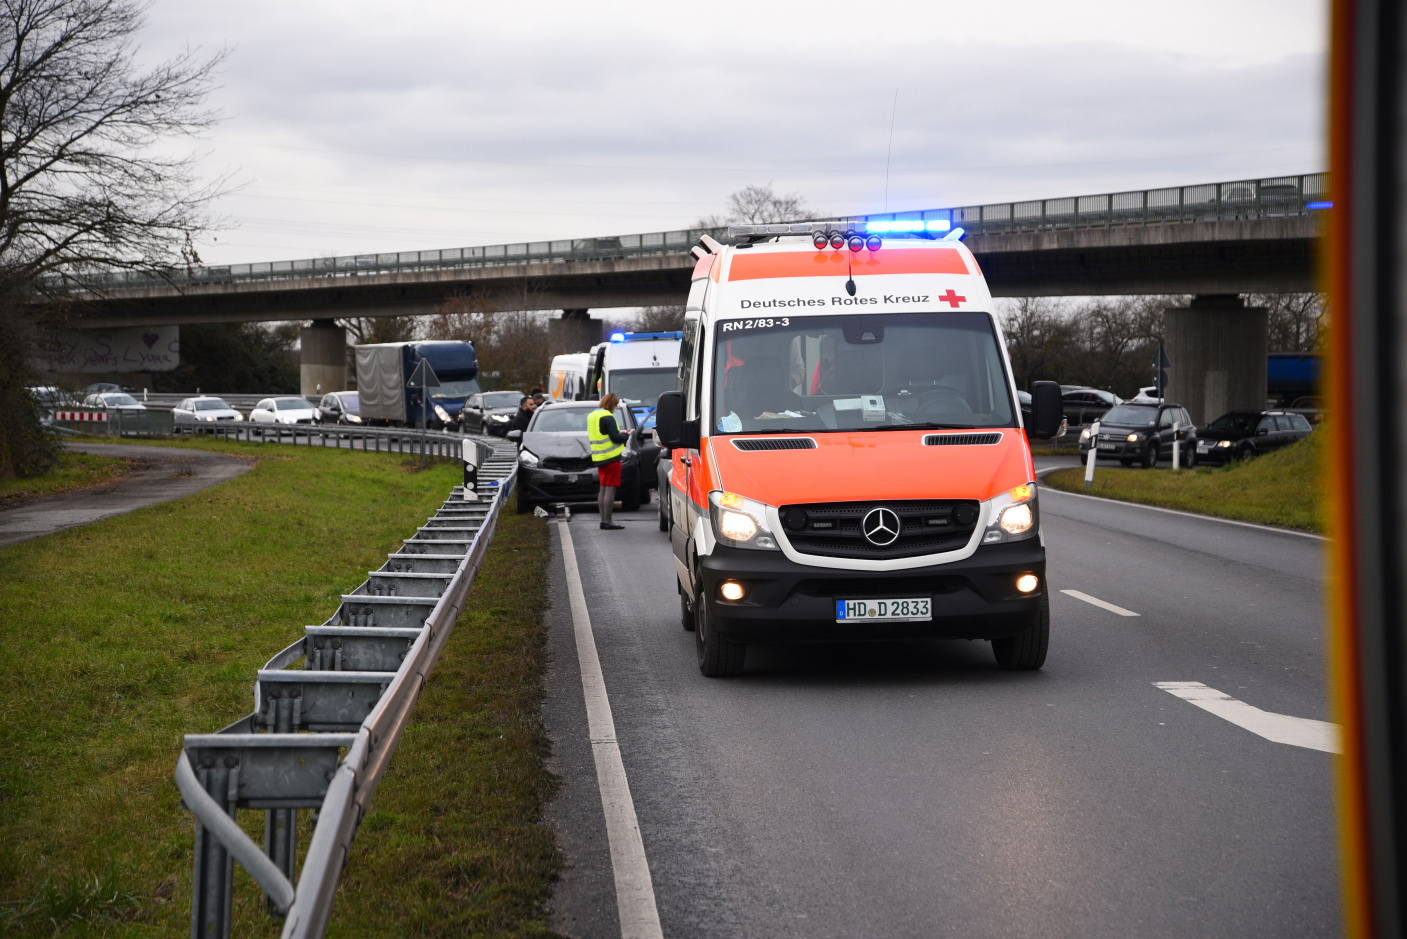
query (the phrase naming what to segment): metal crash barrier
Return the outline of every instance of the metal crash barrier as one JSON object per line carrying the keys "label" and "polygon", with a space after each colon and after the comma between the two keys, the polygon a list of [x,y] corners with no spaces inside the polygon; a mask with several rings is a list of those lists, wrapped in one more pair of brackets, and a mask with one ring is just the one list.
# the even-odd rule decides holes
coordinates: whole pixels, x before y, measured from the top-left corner
{"label": "metal crash barrier", "polygon": [[[358,826],[410,718],[411,711],[455,624],[485,556],[499,515],[516,481],[512,445],[455,436],[454,458],[473,450],[474,489],[457,486],[437,512],[357,588],[343,595],[335,614],[269,660],[256,676],[253,712],[215,734],[187,734],[174,774],[184,804],[196,817],[191,929],[192,939],[223,939],[231,934],[233,863],[238,862],[263,889],[268,910],[286,917],[282,937],[322,937],[329,922],[335,891]],[[264,845],[256,845],[235,822],[239,809],[265,812]],[[296,869],[299,811],[314,810],[315,827],[300,874]],[[239,439],[259,439],[257,426],[240,428]],[[363,444],[380,433],[357,431]]]}
{"label": "metal crash barrier", "polygon": [[[462,460],[465,441],[476,441],[493,452],[495,447],[516,453],[512,444],[481,436],[469,437],[454,432],[408,428],[388,428],[309,424],[269,424],[244,421],[201,421],[185,419],[172,422],[168,419],[169,433],[210,436],[225,441],[277,443],[362,450],[368,452],[396,453],[445,460]],[[511,455],[504,460],[516,459]]]}

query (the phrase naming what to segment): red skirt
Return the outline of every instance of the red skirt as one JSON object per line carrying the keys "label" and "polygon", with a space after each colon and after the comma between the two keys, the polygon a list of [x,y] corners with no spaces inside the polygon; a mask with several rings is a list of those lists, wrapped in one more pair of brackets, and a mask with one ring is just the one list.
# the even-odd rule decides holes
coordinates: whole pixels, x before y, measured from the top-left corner
{"label": "red skirt", "polygon": [[603,487],[620,487],[620,470],[621,464],[618,460],[599,466],[600,484]]}

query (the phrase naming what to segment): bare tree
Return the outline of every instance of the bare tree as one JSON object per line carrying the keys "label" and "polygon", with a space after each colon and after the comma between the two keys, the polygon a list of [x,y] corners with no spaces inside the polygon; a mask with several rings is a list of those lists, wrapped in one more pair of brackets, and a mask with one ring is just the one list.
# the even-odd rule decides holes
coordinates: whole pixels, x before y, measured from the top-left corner
{"label": "bare tree", "polygon": [[143,24],[144,6],[132,0],[0,0],[0,476],[41,472],[52,463],[54,450],[40,427],[24,387],[28,376],[28,354],[38,340],[36,317],[37,301],[61,299],[75,284],[101,289],[103,273],[126,270],[165,272],[198,263],[191,236],[209,226],[209,206],[228,181],[198,182],[195,154],[173,154],[159,145],[209,128],[219,116],[204,104],[223,51],[205,60],[189,49],[145,71],[136,66],[134,36]]}
{"label": "bare tree", "polygon": [[637,330],[647,332],[658,331],[662,332],[682,330],[685,316],[685,309],[683,304],[677,305],[649,306],[641,309],[632,327]]}
{"label": "bare tree", "polygon": [[728,212],[724,215],[710,215],[702,217],[695,223],[697,228],[721,228],[733,224],[762,224],[802,220],[812,213],[799,193],[780,195],[769,185],[750,185],[731,194],[728,198]]}
{"label": "bare tree", "polygon": [[1258,294],[1247,296],[1247,306],[1267,308],[1269,323],[1269,349],[1276,352],[1306,352],[1318,350],[1326,323],[1327,309],[1325,295],[1318,293]]}
{"label": "bare tree", "polygon": [[491,311],[483,300],[472,295],[462,295],[451,298],[438,306],[429,321],[426,331],[429,338],[447,340],[466,340],[474,343],[479,365],[481,385],[495,385],[499,388],[527,391],[534,387],[545,387],[549,363],[547,316],[541,312],[529,310],[502,312]]}
{"label": "bare tree", "polygon": [[350,317],[337,320],[338,323],[346,328],[353,338],[356,345],[367,344],[411,341],[414,337],[416,328],[415,316],[379,316],[377,317]]}

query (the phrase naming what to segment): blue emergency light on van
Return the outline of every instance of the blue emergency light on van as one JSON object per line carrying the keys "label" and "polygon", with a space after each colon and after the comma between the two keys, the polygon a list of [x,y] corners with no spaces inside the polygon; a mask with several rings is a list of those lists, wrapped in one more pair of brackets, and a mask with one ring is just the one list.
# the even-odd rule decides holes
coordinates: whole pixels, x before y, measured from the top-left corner
{"label": "blue emergency light on van", "polygon": [[865,223],[865,230],[870,233],[883,234],[894,234],[936,232],[948,232],[951,228],[951,221],[943,219],[922,220],[900,219],[874,220]]}
{"label": "blue emergency light on van", "polygon": [[610,337],[610,342],[620,342],[650,340],[682,340],[682,331],[658,331],[654,332],[613,332]]}

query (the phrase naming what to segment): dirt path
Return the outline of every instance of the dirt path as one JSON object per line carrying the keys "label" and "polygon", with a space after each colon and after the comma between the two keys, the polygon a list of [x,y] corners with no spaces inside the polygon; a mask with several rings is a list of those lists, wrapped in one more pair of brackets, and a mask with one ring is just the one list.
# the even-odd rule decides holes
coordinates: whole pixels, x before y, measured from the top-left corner
{"label": "dirt path", "polygon": [[67,450],[101,456],[119,457],[135,461],[139,464],[133,472],[109,484],[43,496],[0,511],[0,545],[11,544],[147,506],[183,497],[238,476],[252,467],[253,460],[198,450],[116,444],[84,444],[67,444]]}

